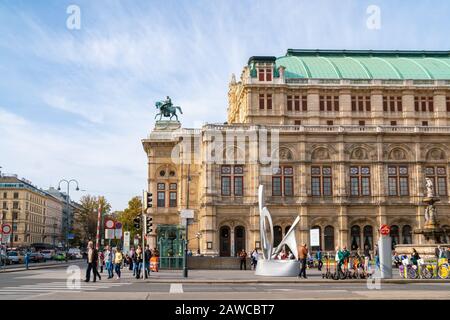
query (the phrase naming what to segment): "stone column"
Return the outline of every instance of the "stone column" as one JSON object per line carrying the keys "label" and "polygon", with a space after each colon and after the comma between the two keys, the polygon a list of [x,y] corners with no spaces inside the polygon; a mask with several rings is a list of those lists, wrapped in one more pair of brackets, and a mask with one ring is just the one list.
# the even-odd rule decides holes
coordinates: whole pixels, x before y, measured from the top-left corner
{"label": "stone column", "polygon": [[352,120],[351,99],[351,91],[349,90],[341,90],[339,94],[339,107],[340,123],[338,123],[337,118],[334,122],[335,125],[350,125],[352,124]]}
{"label": "stone column", "polygon": [[372,124],[375,125],[384,125],[384,117],[385,115],[383,109],[383,92],[380,90],[373,90],[371,94],[371,110]]}
{"label": "stone column", "polygon": [[347,207],[345,206],[340,206],[339,209],[338,224],[339,226],[338,243],[341,248],[344,246],[348,246],[348,224]]}
{"label": "stone column", "polygon": [[407,126],[414,126],[416,125],[415,118],[416,113],[414,103],[414,92],[412,91],[404,91],[403,94],[402,98],[403,114],[402,114],[404,122],[403,124]]}
{"label": "stone column", "polygon": [[306,243],[307,243],[309,247],[309,226],[308,211],[306,206],[301,206],[299,216],[300,216],[299,231],[299,244]]}
{"label": "stone column", "polygon": [[316,89],[310,89],[312,90],[308,90],[307,96],[308,104],[308,113],[310,117],[307,124],[310,125],[318,125],[320,124],[320,120],[319,99],[319,91]]}
{"label": "stone column", "polygon": [[234,225],[230,225],[230,253],[231,257],[234,257],[235,255],[235,240],[234,229]]}
{"label": "stone column", "polygon": [[[446,96],[445,91],[440,91],[435,93],[434,97],[434,125],[439,126],[447,126],[448,124],[447,115],[446,100]],[[430,123],[430,125],[433,125],[433,123]]]}

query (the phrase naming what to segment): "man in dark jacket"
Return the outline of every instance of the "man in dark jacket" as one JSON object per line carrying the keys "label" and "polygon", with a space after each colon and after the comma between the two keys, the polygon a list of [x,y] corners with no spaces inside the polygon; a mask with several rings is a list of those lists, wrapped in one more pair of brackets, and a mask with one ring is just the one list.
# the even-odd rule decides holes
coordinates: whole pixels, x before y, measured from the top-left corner
{"label": "man in dark jacket", "polygon": [[243,266],[245,271],[246,269],[246,264],[247,254],[245,250],[243,248],[239,254],[240,262],[240,270],[244,269],[243,268]]}
{"label": "man in dark jacket", "polygon": [[147,277],[150,276],[150,260],[152,256],[152,253],[149,247],[150,246],[146,246],[146,248],[144,254],[144,264],[145,274],[145,278],[149,278]]}

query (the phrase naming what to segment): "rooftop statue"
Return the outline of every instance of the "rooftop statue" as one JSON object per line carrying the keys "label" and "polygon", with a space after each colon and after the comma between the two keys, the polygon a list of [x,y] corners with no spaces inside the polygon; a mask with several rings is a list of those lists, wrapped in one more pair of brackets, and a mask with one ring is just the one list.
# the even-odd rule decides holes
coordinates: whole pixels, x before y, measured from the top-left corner
{"label": "rooftop statue", "polygon": [[157,101],[155,104],[156,108],[160,111],[157,115],[156,113],[155,120],[158,115],[160,116],[159,121],[161,120],[163,116],[165,117],[169,117],[169,121],[175,116],[177,122],[178,118],[176,110],[178,109],[181,114],[183,114],[182,109],[178,106],[173,106],[172,102],[169,96],[168,97],[167,95],[166,100],[161,101]]}

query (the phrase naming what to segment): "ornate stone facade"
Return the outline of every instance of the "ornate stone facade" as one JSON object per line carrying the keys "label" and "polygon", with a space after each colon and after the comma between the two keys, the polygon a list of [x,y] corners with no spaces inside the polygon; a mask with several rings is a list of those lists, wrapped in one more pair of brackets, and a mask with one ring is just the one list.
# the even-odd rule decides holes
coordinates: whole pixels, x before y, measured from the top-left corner
{"label": "ornate stone facade", "polygon": [[[179,210],[187,208],[195,209],[195,220],[190,230],[190,239],[201,231],[200,248],[197,241],[190,241],[190,249],[209,255],[234,256],[239,249],[253,250],[259,243],[259,224],[257,204],[257,190],[260,183],[266,186],[266,200],[274,221],[275,243],[282,238],[297,214],[301,219],[296,235],[298,241],[309,243],[309,229],[320,228],[321,248],[331,252],[338,245],[354,249],[373,246],[378,237],[378,229],[381,224],[391,225],[394,242],[398,244],[423,241],[411,231],[424,225],[424,206],[421,200],[425,193],[424,187],[425,177],[432,178],[442,202],[437,204],[441,226],[450,226],[450,212],[448,178],[450,167],[450,66],[442,64],[442,78],[389,79],[373,77],[369,79],[338,77],[334,79],[311,77],[309,73],[303,78],[291,77],[295,69],[292,64],[280,65],[286,58],[252,57],[243,71],[239,83],[233,76],[229,89],[228,123],[219,125],[209,124],[199,129],[154,130],[142,143],[148,156],[148,185],[156,200],[152,210],[155,224],[179,224]],[[309,57],[303,69],[312,71],[314,60],[328,59],[328,52],[322,52]],[[398,68],[393,61],[421,54],[420,59],[428,59],[426,53],[411,53],[404,57],[398,53],[390,56],[392,68]],[[344,66],[329,58],[337,74],[342,74]],[[374,53],[365,59],[382,59],[386,53]],[[447,60],[450,53],[441,52]],[[427,62],[423,62],[422,67],[426,72]],[[152,239],[154,245],[156,232]]]}

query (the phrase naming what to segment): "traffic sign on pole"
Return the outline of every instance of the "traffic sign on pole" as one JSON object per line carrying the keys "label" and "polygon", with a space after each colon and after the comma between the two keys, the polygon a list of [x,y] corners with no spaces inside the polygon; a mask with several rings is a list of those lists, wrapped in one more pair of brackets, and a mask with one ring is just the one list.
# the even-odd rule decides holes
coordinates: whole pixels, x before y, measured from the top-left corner
{"label": "traffic sign on pole", "polygon": [[390,227],[388,225],[384,224],[380,227],[380,231],[381,235],[386,236],[390,234]]}
{"label": "traffic sign on pole", "polygon": [[2,227],[2,233],[6,235],[6,234],[10,234],[11,232],[11,226],[8,224],[3,224]]}
{"label": "traffic sign on pole", "polygon": [[105,222],[105,228],[108,229],[113,229],[115,228],[115,224],[113,220],[109,219],[108,218]]}

